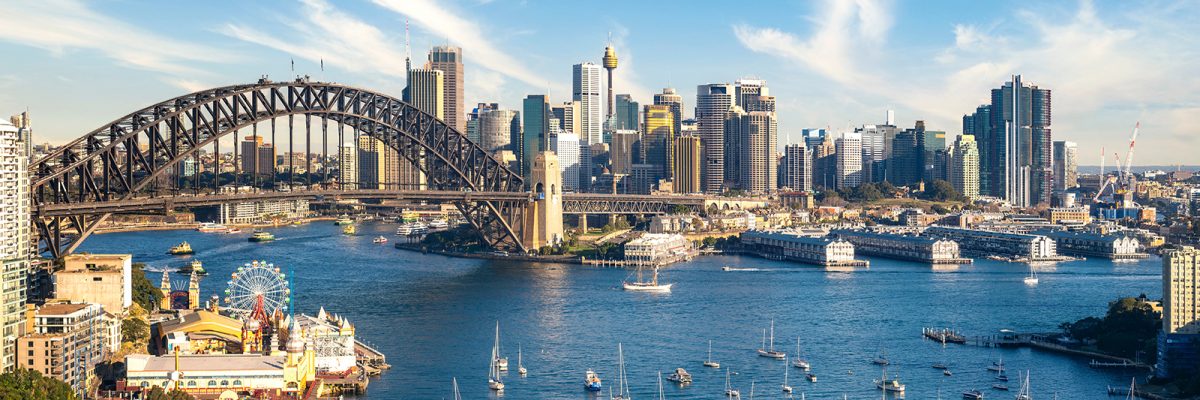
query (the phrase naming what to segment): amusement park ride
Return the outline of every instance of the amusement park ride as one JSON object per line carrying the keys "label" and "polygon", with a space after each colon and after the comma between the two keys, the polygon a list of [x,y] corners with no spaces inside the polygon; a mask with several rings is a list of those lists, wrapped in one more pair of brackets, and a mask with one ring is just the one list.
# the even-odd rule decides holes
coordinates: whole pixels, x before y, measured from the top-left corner
{"label": "amusement park ride", "polygon": [[287,276],[277,267],[264,261],[255,261],[245,264],[232,273],[225,294],[225,302],[228,310],[241,314],[246,324],[247,335],[252,335],[258,338],[269,338],[273,332],[283,325],[285,313],[289,310],[291,302],[291,292]]}

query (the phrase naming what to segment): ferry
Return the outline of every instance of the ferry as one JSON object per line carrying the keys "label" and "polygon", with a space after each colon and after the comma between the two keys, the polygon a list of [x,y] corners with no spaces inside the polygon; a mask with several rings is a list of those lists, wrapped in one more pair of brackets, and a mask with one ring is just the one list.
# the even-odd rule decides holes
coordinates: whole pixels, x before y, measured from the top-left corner
{"label": "ferry", "polygon": [[189,255],[195,253],[188,242],[185,241],[171,248],[168,252],[168,254],[173,255]]}
{"label": "ferry", "polygon": [[258,230],[257,229],[247,241],[254,242],[267,242],[275,240],[275,236],[269,232]]}
{"label": "ferry", "polygon": [[342,233],[346,235],[355,235],[357,232],[355,225],[351,224],[347,225],[345,225],[342,230]]}
{"label": "ferry", "polygon": [[214,223],[210,223],[206,222],[201,224],[200,226],[196,228],[196,231],[204,233],[216,233],[223,232],[228,228],[225,226],[220,224]]}
{"label": "ferry", "polygon": [[428,226],[431,230],[443,230],[449,228],[449,223],[444,220],[438,219],[430,222]]}
{"label": "ferry", "polygon": [[592,369],[588,369],[585,374],[584,386],[587,391],[598,392],[602,390],[602,384],[601,380],[598,376]]}
{"label": "ferry", "polygon": [[387,238],[383,236],[380,236],[373,239],[373,243],[378,244],[383,244],[388,242]]}
{"label": "ferry", "polygon": [[180,272],[185,273],[194,273],[199,276],[203,276],[208,274],[205,269],[204,269],[200,260],[193,260],[190,264],[183,267],[179,269]]}
{"label": "ferry", "polygon": [[344,225],[348,225],[353,223],[353,220],[348,217],[344,215],[335,220],[334,224],[339,226]]}
{"label": "ferry", "polygon": [[681,384],[687,384],[692,383],[692,376],[683,368],[676,368],[675,372],[668,376],[667,380],[675,382]]}
{"label": "ferry", "polygon": [[397,229],[396,234],[402,236],[417,236],[426,234],[429,232],[429,228],[427,225],[417,222],[415,223],[407,223],[402,225]]}

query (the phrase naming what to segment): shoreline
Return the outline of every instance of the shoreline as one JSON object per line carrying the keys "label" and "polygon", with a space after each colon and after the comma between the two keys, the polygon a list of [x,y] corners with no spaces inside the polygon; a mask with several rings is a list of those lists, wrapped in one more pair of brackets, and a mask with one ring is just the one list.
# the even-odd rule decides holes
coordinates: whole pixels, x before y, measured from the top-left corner
{"label": "shoreline", "polygon": [[[128,232],[155,231],[184,230],[193,230],[201,226],[201,223],[183,223],[185,224],[155,225],[129,225],[98,228],[93,234],[121,233]],[[280,224],[223,224],[227,227],[241,229],[246,228],[266,228],[279,227],[291,225],[290,223],[282,223]],[[324,221],[334,221],[338,217],[326,216],[306,218],[301,220],[302,224]]]}
{"label": "shoreline", "polygon": [[400,250],[416,252],[424,254],[434,254],[448,257],[474,259],[494,260],[505,261],[523,261],[544,263],[585,265],[582,261],[582,256],[539,256],[513,255],[503,256],[490,253],[470,253],[452,252],[441,250],[431,250],[422,248],[419,243],[402,243],[398,242],[393,245],[393,247]]}

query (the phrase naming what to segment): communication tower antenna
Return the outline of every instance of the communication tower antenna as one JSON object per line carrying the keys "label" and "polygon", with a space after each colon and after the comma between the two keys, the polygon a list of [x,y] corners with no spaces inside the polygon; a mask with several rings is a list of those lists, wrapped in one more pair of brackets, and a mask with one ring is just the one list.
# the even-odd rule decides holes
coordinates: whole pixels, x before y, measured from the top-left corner
{"label": "communication tower antenna", "polygon": [[406,80],[408,74],[411,70],[411,52],[410,47],[409,26],[409,22],[406,18],[405,25],[405,47],[406,69]]}

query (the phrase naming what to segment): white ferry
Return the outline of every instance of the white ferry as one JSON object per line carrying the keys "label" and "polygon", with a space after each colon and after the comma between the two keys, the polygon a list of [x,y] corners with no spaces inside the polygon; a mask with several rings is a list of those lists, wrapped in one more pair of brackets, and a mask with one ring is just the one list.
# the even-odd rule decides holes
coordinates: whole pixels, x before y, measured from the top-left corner
{"label": "white ferry", "polygon": [[202,224],[196,228],[196,231],[206,233],[221,233],[226,232],[229,228],[223,225],[215,223],[207,222]]}

